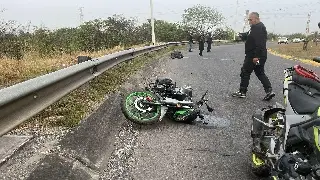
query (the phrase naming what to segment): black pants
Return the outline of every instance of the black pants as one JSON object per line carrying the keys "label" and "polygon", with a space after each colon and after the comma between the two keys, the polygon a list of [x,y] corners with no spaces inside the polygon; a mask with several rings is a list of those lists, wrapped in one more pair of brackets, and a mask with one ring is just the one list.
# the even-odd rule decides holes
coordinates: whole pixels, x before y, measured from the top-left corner
{"label": "black pants", "polygon": [[211,43],[208,43],[207,50],[207,52],[210,52],[211,48]]}
{"label": "black pants", "polygon": [[202,55],[203,51],[204,50],[200,50],[200,51],[199,55],[202,56],[203,54]]}
{"label": "black pants", "polygon": [[267,93],[271,91],[272,91],[271,83],[266,75],[264,70],[264,66],[266,62],[266,58],[261,58],[260,61],[260,65],[255,65],[253,62],[253,58],[246,57],[242,66],[241,71],[240,78],[241,76],[240,91],[246,94],[249,83],[251,74],[254,71],[256,75],[260,81],[263,85],[265,92]]}

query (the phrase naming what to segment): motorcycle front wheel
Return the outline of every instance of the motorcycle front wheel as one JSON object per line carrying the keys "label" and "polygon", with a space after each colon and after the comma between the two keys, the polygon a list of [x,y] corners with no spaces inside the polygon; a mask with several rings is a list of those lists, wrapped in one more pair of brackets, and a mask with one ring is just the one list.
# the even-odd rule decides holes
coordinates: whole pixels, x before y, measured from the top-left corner
{"label": "motorcycle front wheel", "polygon": [[152,124],[158,122],[161,115],[161,105],[149,105],[142,102],[146,100],[153,102],[157,102],[159,99],[157,96],[150,92],[146,91],[136,91],[128,94],[124,96],[124,97],[121,104],[121,109],[125,117],[129,120],[135,123],[140,124]]}

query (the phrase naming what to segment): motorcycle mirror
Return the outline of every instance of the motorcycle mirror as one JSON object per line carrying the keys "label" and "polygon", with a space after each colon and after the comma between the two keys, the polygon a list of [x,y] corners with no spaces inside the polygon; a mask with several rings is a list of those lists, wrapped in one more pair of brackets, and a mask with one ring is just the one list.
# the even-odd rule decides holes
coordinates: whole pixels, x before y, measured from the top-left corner
{"label": "motorcycle mirror", "polygon": [[320,29],[320,23],[319,21],[318,26]]}
{"label": "motorcycle mirror", "polygon": [[213,112],[215,110],[212,108],[206,103],[207,109],[209,112]]}
{"label": "motorcycle mirror", "polygon": [[204,95],[203,95],[201,99],[205,99],[204,98],[207,94],[208,90],[207,90]]}

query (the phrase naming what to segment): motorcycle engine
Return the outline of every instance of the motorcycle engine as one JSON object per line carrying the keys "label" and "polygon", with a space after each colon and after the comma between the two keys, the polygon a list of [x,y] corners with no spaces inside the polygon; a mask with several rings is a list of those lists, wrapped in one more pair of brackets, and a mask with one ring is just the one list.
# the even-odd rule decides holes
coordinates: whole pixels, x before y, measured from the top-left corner
{"label": "motorcycle engine", "polygon": [[156,91],[162,96],[168,96],[166,95],[173,93],[171,92],[174,87],[174,86],[172,79],[168,78],[158,78],[155,82],[155,84],[153,88]]}
{"label": "motorcycle engine", "polygon": [[189,87],[185,86],[180,88],[175,88],[172,95],[172,98],[176,99],[180,101],[189,101],[187,100],[191,101],[192,99],[192,89],[189,85]]}
{"label": "motorcycle engine", "polygon": [[155,86],[152,88],[155,90],[162,96],[172,98],[181,101],[185,101],[192,100],[192,88],[189,86],[184,86],[180,88],[175,87],[175,85],[172,80],[173,79],[167,78],[158,78],[155,83]]}

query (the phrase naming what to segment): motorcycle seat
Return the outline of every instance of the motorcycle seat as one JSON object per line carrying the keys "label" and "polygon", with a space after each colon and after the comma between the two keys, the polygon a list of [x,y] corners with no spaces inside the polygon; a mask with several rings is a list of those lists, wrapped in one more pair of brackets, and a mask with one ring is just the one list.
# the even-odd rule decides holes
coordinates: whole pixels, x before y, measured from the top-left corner
{"label": "motorcycle seat", "polygon": [[288,85],[289,90],[288,94],[289,98],[289,101],[293,109],[299,114],[313,114],[319,108],[320,104],[320,91],[314,88],[312,88],[308,86],[302,85],[296,83],[292,83]]}
{"label": "motorcycle seat", "polygon": [[293,72],[292,79],[295,83],[299,83],[298,84],[307,86],[315,89],[319,91],[320,91],[320,82],[317,81],[313,79],[304,77],[300,75],[299,75],[295,72]]}

